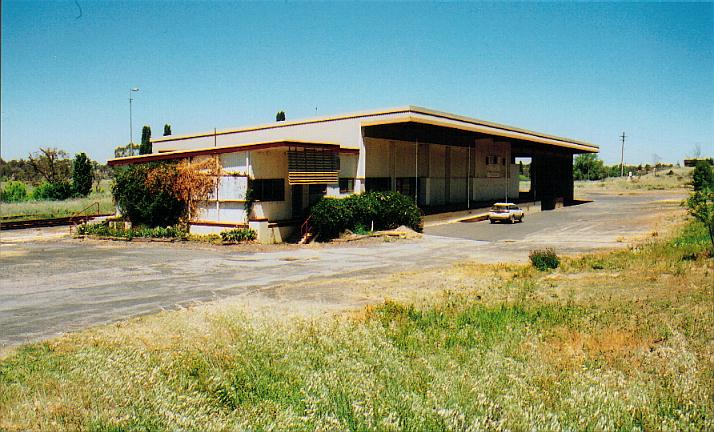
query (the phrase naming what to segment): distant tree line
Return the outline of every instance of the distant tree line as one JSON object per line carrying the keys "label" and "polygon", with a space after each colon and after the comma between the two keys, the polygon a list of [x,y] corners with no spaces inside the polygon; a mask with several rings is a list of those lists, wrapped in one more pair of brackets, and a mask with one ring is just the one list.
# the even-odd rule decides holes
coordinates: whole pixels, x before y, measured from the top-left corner
{"label": "distant tree line", "polygon": [[[606,165],[594,152],[577,156],[574,161],[573,168],[573,175],[575,180],[601,180],[610,177],[619,177],[621,174],[621,168],[619,164],[611,165]],[[642,175],[650,172],[654,169],[672,168],[672,164],[657,163],[652,165],[648,164],[642,165],[624,165],[624,175],[627,176],[631,172],[635,175]]]}
{"label": "distant tree line", "polygon": [[[112,168],[92,160],[83,152],[75,155],[74,159],[70,159],[66,151],[54,148],[41,148],[29,155],[27,159],[22,159],[6,161],[0,159],[0,180],[4,183],[0,193],[1,201],[20,201],[28,199],[46,200],[61,200],[73,197],[80,197],[87,196],[92,190],[93,186],[98,187],[99,181],[112,176]],[[32,193],[28,192],[29,186],[34,186]]]}

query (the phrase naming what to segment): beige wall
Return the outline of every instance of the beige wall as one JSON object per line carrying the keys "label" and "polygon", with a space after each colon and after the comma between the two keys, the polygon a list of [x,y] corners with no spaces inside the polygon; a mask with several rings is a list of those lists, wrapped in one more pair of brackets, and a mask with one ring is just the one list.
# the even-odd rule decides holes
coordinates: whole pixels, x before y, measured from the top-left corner
{"label": "beige wall", "polygon": [[292,218],[292,197],[291,188],[288,182],[288,162],[286,149],[273,149],[269,150],[250,151],[250,166],[251,178],[256,179],[275,179],[280,178],[284,179],[285,198],[284,201],[275,201],[265,202],[255,201],[253,208],[253,217],[260,219],[264,218],[273,221],[288,219]]}
{"label": "beige wall", "polygon": [[[504,200],[506,195],[506,183],[508,183],[508,197],[518,197],[518,169],[516,164],[510,164],[510,143],[485,139],[475,141],[471,149],[463,147],[451,147],[439,144],[419,143],[419,187],[420,199],[427,205],[435,206],[449,204],[465,203],[470,194],[472,200],[481,201]],[[366,177],[412,177],[415,173],[415,143],[393,140],[367,138],[365,141]],[[486,163],[486,156],[497,156],[498,164],[489,167]],[[510,166],[511,173],[506,181],[506,169]]]}

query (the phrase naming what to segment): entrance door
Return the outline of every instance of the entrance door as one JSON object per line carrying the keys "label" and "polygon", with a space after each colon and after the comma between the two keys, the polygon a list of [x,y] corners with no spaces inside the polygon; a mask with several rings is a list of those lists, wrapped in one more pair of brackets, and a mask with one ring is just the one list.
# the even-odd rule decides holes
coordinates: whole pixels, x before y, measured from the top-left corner
{"label": "entrance door", "polygon": [[300,218],[304,216],[303,195],[303,185],[291,185],[292,193],[292,218]]}
{"label": "entrance door", "polygon": [[326,193],[326,185],[322,184],[310,184],[308,190],[308,206],[311,206],[321,199]]}

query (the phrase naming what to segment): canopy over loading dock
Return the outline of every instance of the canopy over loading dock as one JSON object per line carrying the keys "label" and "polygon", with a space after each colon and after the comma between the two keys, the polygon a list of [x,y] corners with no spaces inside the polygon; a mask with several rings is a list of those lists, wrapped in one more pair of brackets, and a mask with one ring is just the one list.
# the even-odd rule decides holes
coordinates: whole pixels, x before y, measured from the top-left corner
{"label": "canopy over loading dock", "polygon": [[[110,166],[152,161],[213,156],[219,158],[226,174],[221,180],[213,201],[206,203],[201,219],[193,223],[198,230],[218,230],[228,226],[265,224],[262,236],[276,242],[284,237],[308,206],[322,196],[338,197],[371,190],[395,190],[414,197],[422,207],[467,206],[473,201],[486,202],[518,197],[518,167],[514,162],[519,156],[532,158],[530,199],[542,201],[544,209],[551,208],[559,201],[568,202],[573,200],[572,158],[574,154],[599,151],[597,146],[584,142],[413,106],[288,122],[281,122],[202,134],[164,137],[153,140],[153,154],[113,159]],[[250,214],[240,207],[249,188],[260,191]]]}

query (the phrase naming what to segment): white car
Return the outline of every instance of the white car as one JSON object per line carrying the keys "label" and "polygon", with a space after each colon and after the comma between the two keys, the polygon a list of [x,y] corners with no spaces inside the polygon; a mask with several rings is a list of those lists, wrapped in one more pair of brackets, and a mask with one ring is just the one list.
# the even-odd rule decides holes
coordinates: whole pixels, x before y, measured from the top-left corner
{"label": "white car", "polygon": [[511,203],[495,203],[488,214],[488,218],[491,224],[497,221],[507,221],[511,223],[517,222],[522,222],[524,217],[524,211],[516,205]]}

